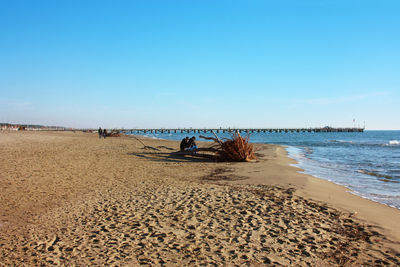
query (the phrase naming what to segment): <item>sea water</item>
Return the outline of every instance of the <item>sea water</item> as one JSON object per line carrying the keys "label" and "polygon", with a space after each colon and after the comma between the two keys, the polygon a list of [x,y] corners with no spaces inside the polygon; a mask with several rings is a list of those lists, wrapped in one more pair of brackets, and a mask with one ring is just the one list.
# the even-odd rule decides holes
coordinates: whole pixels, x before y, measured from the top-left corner
{"label": "sea water", "polygon": [[[256,143],[263,143],[284,145],[290,157],[297,161],[297,166],[303,169],[305,173],[343,185],[352,190],[353,193],[365,198],[375,201],[400,209],[400,131],[365,131],[361,133],[254,133],[250,134],[250,141]],[[214,136],[210,133],[191,134],[180,133],[165,133],[149,134],[145,136],[156,138],[176,140],[180,140],[186,136]],[[218,137],[227,139],[232,134],[219,132]]]}

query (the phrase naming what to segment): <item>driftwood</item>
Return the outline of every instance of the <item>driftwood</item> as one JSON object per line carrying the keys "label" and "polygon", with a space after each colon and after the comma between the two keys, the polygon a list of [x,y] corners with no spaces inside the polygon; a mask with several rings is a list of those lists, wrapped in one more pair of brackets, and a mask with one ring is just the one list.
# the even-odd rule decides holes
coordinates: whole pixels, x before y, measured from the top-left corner
{"label": "driftwood", "polygon": [[148,149],[153,150],[160,151],[160,149],[150,146],[145,145],[144,142],[141,141],[141,140],[134,136],[131,136],[134,138],[138,141],[144,146],[143,149]]}
{"label": "driftwood", "polygon": [[157,146],[157,148],[160,148],[170,150],[176,150],[174,148],[170,148],[165,146]]}
{"label": "driftwood", "polygon": [[[215,137],[198,136],[201,138],[214,141],[214,144],[209,147],[205,148],[198,148],[194,151],[180,151],[171,153],[171,155],[176,155],[182,156],[189,155],[193,157],[198,157],[207,158],[219,161],[251,161],[256,159],[255,152],[253,145],[249,141],[249,135],[246,137],[242,137],[239,132],[234,133],[231,139],[225,137],[223,141],[212,131]],[[135,136],[131,136],[143,145],[143,149],[149,149],[153,150],[160,151],[160,149],[151,146],[147,146],[144,142]],[[198,152],[213,152],[211,154],[197,153]],[[163,146],[158,146],[161,148],[168,148]]]}
{"label": "driftwood", "polygon": [[112,130],[114,131],[108,132],[107,131],[106,136],[109,137],[120,137],[120,132],[116,130]]}
{"label": "driftwood", "polygon": [[218,160],[223,161],[251,161],[256,159],[255,152],[253,145],[249,143],[249,135],[245,138],[241,136],[239,132],[234,133],[231,139],[224,139],[224,141],[218,138],[218,136],[212,131],[215,137],[209,137],[201,136],[199,137],[208,140],[212,140],[216,143],[208,148],[202,150],[204,151],[208,151],[216,153]]}
{"label": "driftwood", "polygon": [[209,151],[208,149],[202,148],[198,148],[200,149],[196,149],[196,151],[196,152],[192,151],[180,151],[169,153],[172,155],[183,156],[188,155],[192,157],[206,158],[214,160],[216,160],[216,156],[211,154],[196,153],[198,152],[197,151]]}

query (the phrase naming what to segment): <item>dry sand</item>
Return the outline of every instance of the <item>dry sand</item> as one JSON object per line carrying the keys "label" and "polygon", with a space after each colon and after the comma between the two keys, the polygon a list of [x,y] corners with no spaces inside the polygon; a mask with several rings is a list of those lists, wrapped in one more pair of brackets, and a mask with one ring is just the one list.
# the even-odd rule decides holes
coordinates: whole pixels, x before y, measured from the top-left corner
{"label": "dry sand", "polygon": [[182,157],[169,154],[178,148],[179,143],[171,141],[145,140],[146,145],[159,147],[159,151],[146,150],[135,139],[127,137],[99,139],[96,134],[75,132],[0,132],[0,265],[36,265],[124,265],[187,266],[212,265],[241,266],[245,265],[324,266],[396,266],[400,264],[399,244],[400,238],[396,225],[400,211],[349,194],[341,187],[297,172],[281,147],[270,145],[260,146],[261,159],[255,163],[216,163],[190,156]]}

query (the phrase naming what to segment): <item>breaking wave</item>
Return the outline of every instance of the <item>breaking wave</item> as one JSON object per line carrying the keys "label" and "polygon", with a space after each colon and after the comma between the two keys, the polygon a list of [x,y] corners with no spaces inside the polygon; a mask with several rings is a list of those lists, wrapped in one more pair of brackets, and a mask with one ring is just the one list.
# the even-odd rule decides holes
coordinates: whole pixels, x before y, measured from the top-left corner
{"label": "breaking wave", "polygon": [[400,145],[400,141],[398,140],[390,140],[389,143],[389,145]]}
{"label": "breaking wave", "polygon": [[380,174],[375,172],[364,170],[360,170],[357,172],[362,173],[371,176],[377,177],[380,181],[386,182],[399,183],[399,182],[395,177],[388,175]]}

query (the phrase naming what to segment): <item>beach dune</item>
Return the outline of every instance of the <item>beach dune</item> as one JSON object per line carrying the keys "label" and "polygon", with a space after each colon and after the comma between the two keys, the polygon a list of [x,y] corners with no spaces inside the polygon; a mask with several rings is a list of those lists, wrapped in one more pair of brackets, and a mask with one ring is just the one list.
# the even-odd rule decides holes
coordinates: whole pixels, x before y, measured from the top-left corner
{"label": "beach dune", "polygon": [[76,132],[0,132],[0,265],[116,265],[197,266],[202,265],[257,266],[261,265],[306,266],[400,266],[399,231],[395,226],[400,215],[400,211],[349,194],[341,187],[297,172],[297,168],[290,166],[293,161],[287,157],[283,148],[275,145],[258,145],[259,160],[254,163],[219,163],[189,156],[175,156],[170,153],[179,149],[179,142],[162,140],[144,140],[147,146],[158,147],[158,151],[148,149],[131,137],[99,139],[96,134]]}

